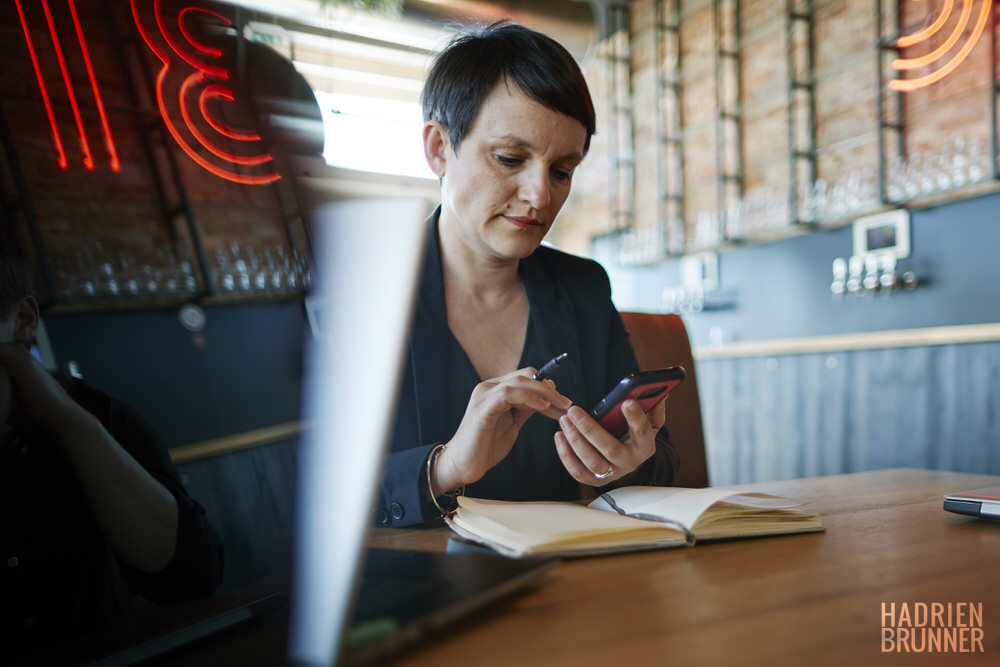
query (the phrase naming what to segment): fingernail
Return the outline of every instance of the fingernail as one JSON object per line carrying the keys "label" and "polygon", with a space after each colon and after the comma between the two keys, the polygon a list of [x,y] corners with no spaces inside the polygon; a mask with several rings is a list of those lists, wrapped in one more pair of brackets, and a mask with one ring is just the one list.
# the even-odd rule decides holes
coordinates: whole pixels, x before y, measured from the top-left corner
{"label": "fingernail", "polygon": [[563,396],[561,400],[560,399],[560,404],[562,408],[568,410],[573,404],[572,400],[567,397]]}
{"label": "fingernail", "polygon": [[573,406],[575,407],[569,409],[567,413],[574,423],[580,423],[583,419],[585,415],[582,409],[578,406]]}
{"label": "fingernail", "polygon": [[560,424],[564,429],[569,427],[571,425],[571,421],[569,419],[566,415],[564,415],[559,418],[559,422]]}

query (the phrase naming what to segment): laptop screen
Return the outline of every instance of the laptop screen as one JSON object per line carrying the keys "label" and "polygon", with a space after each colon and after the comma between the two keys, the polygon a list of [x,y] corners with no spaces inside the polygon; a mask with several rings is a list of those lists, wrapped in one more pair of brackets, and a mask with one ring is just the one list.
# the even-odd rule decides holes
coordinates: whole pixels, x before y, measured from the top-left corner
{"label": "laptop screen", "polygon": [[327,205],[314,211],[316,275],[308,307],[313,339],[307,346],[304,371],[303,416],[307,426],[299,451],[288,658],[296,664],[327,665],[336,662],[350,615],[363,546],[394,415],[427,230],[428,202],[414,198],[351,199]]}

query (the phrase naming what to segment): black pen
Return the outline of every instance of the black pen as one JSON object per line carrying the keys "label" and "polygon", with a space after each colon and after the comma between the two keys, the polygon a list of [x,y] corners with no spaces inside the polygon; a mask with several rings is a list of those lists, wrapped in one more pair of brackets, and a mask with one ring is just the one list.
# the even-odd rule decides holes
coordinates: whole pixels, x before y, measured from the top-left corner
{"label": "black pen", "polygon": [[553,373],[556,369],[567,357],[568,353],[564,352],[551,359],[540,368],[532,377],[532,379],[538,381],[543,380]]}

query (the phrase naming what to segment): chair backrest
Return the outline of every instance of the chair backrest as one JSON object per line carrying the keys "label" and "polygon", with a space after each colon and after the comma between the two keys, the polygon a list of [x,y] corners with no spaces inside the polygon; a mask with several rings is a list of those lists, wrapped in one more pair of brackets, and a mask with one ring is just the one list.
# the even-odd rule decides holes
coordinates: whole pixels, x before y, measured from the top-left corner
{"label": "chair backrest", "polygon": [[704,487],[708,485],[708,477],[702,417],[694,364],[690,343],[683,321],[679,315],[621,312],[622,317],[629,334],[640,368],[644,370],[679,365],[686,369],[686,380],[671,393],[666,405],[667,425],[671,441],[679,454],[681,465],[673,485],[685,487]]}

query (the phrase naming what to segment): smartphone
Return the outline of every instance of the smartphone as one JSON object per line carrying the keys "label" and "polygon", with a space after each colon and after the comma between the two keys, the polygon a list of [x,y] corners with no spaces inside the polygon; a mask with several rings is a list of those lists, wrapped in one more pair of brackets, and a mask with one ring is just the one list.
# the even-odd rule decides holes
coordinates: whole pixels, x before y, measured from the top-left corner
{"label": "smartphone", "polygon": [[636,372],[625,377],[597,404],[591,412],[592,416],[610,433],[621,439],[628,433],[628,425],[620,405],[629,398],[637,400],[644,411],[648,411],[679,384],[685,377],[685,370],[679,366],[660,369]]}

